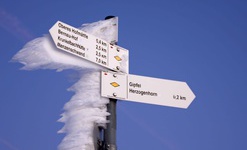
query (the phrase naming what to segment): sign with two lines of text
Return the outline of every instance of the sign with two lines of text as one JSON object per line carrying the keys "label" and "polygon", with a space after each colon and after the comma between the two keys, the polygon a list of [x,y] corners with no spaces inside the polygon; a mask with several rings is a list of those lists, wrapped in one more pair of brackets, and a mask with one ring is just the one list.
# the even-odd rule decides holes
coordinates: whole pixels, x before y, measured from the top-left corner
{"label": "sign with two lines of text", "polygon": [[182,108],[187,108],[195,98],[194,94],[186,83],[186,82],[177,81],[162,79],[147,77],[128,74],[125,74],[107,71],[102,71],[101,76],[101,96],[129,101],[166,106]]}

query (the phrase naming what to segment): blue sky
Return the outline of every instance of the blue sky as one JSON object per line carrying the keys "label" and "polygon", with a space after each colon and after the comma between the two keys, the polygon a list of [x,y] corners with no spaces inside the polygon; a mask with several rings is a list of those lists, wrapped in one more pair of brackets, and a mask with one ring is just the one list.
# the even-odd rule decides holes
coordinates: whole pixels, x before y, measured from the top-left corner
{"label": "blue sky", "polygon": [[247,83],[247,45],[246,41],[247,37],[247,2],[243,0],[198,1],[192,0],[186,1],[178,0],[156,1],[132,1],[128,0],[120,1],[73,0],[69,1],[25,0],[21,2],[14,0],[0,0],[0,38],[1,42],[0,53],[0,65],[1,69],[0,82],[0,150],[55,150],[64,136],[56,133],[64,124],[56,122],[60,117],[63,106],[73,94],[66,90],[75,82],[76,74],[72,71],[55,72],[54,70],[46,70],[24,71],[18,69],[23,65],[10,62],[11,58],[29,41],[48,33],[49,29],[59,20],[78,28],[82,23],[89,23],[104,19],[105,16],[114,15],[119,17],[119,45],[129,50],[130,56],[130,73],[145,76],[183,81],[187,82],[197,97],[188,109],[182,109],[121,101],[118,101],[118,115],[117,144],[119,150],[134,150],[141,149],[146,150],[150,149],[157,150],[219,150],[246,149],[247,132],[245,129],[247,125],[246,115],[247,111],[246,87]]}

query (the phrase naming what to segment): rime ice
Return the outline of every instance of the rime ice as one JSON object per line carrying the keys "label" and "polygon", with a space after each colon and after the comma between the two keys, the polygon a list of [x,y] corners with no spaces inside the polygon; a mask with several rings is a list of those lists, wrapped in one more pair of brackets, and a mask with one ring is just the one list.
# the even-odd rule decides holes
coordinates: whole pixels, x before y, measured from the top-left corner
{"label": "rime ice", "polygon": [[[102,98],[100,95],[100,72],[103,68],[80,58],[57,49],[54,44],[50,36],[51,35],[45,35],[28,42],[12,59],[12,61],[20,62],[24,65],[21,69],[25,70],[46,69],[54,69],[58,71],[61,71],[65,69],[74,69],[80,71],[81,77],[69,90],[75,93],[71,99],[64,105],[64,113],[60,116],[63,116],[57,121],[65,123],[63,128],[57,133],[65,133],[65,136],[57,148],[63,150],[90,150],[94,149],[95,130],[99,125],[103,126],[107,123],[106,116],[110,114],[106,112],[105,105],[109,102],[107,98]],[[117,29],[113,26],[116,18],[100,21],[94,23],[82,25],[81,30],[103,39],[108,42],[117,41]],[[76,31],[79,35],[80,30]]]}

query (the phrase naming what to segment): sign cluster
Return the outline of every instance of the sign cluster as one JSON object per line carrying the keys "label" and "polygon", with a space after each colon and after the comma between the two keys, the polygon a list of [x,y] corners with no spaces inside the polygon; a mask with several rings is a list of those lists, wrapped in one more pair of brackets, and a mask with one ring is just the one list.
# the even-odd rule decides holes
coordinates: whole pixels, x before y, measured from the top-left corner
{"label": "sign cluster", "polygon": [[[116,45],[113,45],[104,40],[89,34],[71,26],[59,21],[50,29],[50,33],[55,44],[57,48],[102,66],[114,71],[102,71],[101,76],[101,95],[104,97],[119,99],[130,101],[166,106],[182,108],[187,108],[195,98],[194,94],[185,82],[162,79],[127,74],[129,69],[128,60],[129,56],[128,50]],[[121,64],[126,63],[123,65]]]}

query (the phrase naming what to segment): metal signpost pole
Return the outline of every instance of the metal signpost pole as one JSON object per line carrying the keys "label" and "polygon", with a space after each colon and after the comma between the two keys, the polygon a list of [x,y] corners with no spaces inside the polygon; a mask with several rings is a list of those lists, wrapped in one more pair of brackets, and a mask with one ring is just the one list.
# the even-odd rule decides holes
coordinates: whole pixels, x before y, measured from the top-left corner
{"label": "metal signpost pole", "polygon": [[104,133],[105,144],[106,150],[117,150],[116,141],[116,108],[117,100],[115,99],[111,99],[110,97],[110,101],[108,105],[107,104],[107,109],[110,114],[107,118],[110,122],[111,123],[108,123]]}
{"label": "metal signpost pole", "polygon": [[[116,141],[116,118],[117,120],[116,111],[117,100],[115,99],[109,98],[109,104],[107,104],[107,109],[110,114],[111,115],[107,116],[107,120],[109,120],[109,123],[107,123],[106,128],[104,132],[105,148],[107,150],[117,150]],[[114,16],[109,16],[105,17],[105,20],[110,19],[116,17]],[[115,42],[114,44],[116,44]]]}

